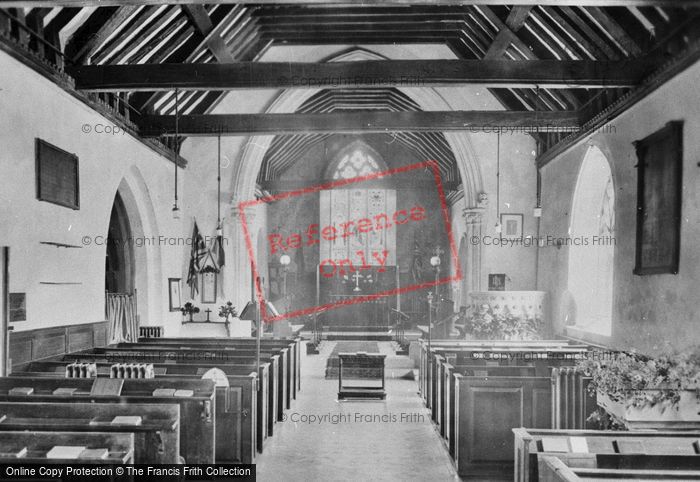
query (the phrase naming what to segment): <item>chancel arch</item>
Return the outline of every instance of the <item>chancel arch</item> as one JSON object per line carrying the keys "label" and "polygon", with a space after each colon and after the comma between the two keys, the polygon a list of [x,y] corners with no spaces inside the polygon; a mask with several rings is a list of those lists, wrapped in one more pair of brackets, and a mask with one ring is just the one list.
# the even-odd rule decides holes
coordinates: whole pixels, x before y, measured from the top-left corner
{"label": "chancel arch", "polygon": [[599,335],[610,336],[612,332],[612,324],[615,241],[615,192],[613,176],[608,159],[598,146],[589,146],[580,169],[574,194],[569,235],[571,242],[569,247],[568,286],[575,308],[575,318],[569,321],[575,328]]}
{"label": "chancel arch", "polygon": [[[250,283],[245,274],[250,263],[246,250],[242,248],[245,244],[238,204],[255,198],[259,175],[264,164],[264,159],[276,136],[251,136],[246,142],[234,167],[230,191],[236,194],[231,200],[231,215],[229,221],[229,231],[236,242],[232,243],[232,261],[230,268],[232,286],[246,286]],[[479,206],[479,197],[485,190],[478,155],[467,132],[447,132],[444,137],[455,159],[458,177],[463,189],[465,208],[470,209]],[[467,108],[462,97],[450,97],[434,88],[413,86],[409,88],[396,87],[399,91],[416,103],[420,110],[458,110]],[[266,113],[294,113],[310,98],[319,93],[322,89],[293,89],[283,91],[267,108]],[[362,49],[355,49],[324,60],[328,61],[383,60],[384,56]],[[473,275],[463,274],[477,281],[466,284],[472,288],[478,287],[480,275],[480,256],[470,254],[476,262],[471,264],[475,271]],[[235,295],[241,304],[247,297]],[[471,218],[466,222],[475,224]],[[471,251],[482,249],[478,246]],[[410,52],[404,52],[410,57]]]}

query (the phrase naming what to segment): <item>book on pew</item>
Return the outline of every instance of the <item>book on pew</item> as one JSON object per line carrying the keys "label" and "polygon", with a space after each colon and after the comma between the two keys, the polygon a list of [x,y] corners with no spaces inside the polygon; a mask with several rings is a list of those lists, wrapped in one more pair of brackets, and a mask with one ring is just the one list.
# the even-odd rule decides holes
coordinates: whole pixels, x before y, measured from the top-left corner
{"label": "book on pew", "polygon": [[109,453],[108,449],[104,448],[99,448],[97,449],[86,449],[81,452],[78,457],[79,459],[96,460],[106,459],[108,457]]}
{"label": "book on pew", "polygon": [[165,388],[158,388],[153,391],[152,394],[155,397],[173,397],[176,391],[175,389]]}
{"label": "book on pew", "polygon": [[72,396],[77,390],[77,388],[70,388],[60,387],[52,391],[53,395],[64,396]]}
{"label": "book on pew", "polygon": [[32,387],[14,387],[9,390],[9,395],[21,395],[25,396],[30,395],[34,393],[34,388]]}
{"label": "book on pew", "polygon": [[195,394],[193,390],[184,389],[180,389],[175,391],[173,396],[178,397],[191,397]]}
{"label": "book on pew", "polygon": [[46,458],[53,459],[78,459],[81,453],[86,450],[86,446],[55,446],[46,453]]}
{"label": "book on pew", "polygon": [[542,447],[544,452],[569,452],[569,447],[567,439],[562,437],[544,437],[541,439],[542,443]]}
{"label": "book on pew", "polygon": [[0,458],[20,458],[26,456],[26,455],[28,451],[27,447],[21,447],[23,448],[9,450],[5,449],[4,451],[0,451]]}
{"label": "book on pew", "polygon": [[116,425],[141,425],[142,421],[142,416],[116,416],[112,419],[111,424]]}
{"label": "book on pew", "polygon": [[569,437],[569,440],[571,448],[571,452],[580,453],[588,453],[589,451],[586,437],[575,436],[571,436],[573,437]]}
{"label": "book on pew", "polygon": [[123,379],[107,378],[96,378],[93,383],[90,395],[97,396],[120,396],[123,387],[124,381]]}

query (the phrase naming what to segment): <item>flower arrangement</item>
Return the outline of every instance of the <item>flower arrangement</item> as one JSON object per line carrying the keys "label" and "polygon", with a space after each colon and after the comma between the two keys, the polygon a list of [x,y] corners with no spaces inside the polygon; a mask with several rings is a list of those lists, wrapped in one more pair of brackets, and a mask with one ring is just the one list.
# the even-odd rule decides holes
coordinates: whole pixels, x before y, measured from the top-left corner
{"label": "flower arrangement", "polygon": [[238,316],[237,310],[233,307],[232,302],[228,301],[225,305],[220,306],[219,311],[219,317],[224,317],[227,324],[229,321],[229,317],[234,318]]}
{"label": "flower arrangement", "polygon": [[541,339],[541,317],[525,312],[520,312],[514,308],[501,307],[497,305],[482,304],[467,320],[466,332],[477,339],[525,340],[534,340]]}
{"label": "flower arrangement", "polygon": [[592,356],[578,362],[577,369],[593,378],[589,385],[590,392],[601,392],[606,395],[614,402],[626,402],[635,407],[653,406],[665,402],[676,408],[681,398],[681,392],[688,390],[695,390],[696,399],[700,400],[700,348],[696,347],[690,350],[676,354],[666,354],[653,358],[638,354],[633,351],[628,353],[600,354],[606,356]]}
{"label": "flower arrangement", "polygon": [[199,307],[194,306],[192,302],[187,302],[180,310],[183,315],[183,316],[188,315],[189,317],[189,322],[193,322],[193,315],[200,312],[200,311]]}

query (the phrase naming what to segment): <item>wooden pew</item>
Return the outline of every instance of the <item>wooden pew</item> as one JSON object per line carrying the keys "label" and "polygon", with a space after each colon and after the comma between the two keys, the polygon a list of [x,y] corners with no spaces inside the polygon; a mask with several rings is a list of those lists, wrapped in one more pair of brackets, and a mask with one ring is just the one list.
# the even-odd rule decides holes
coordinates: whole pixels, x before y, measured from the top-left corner
{"label": "wooden pew", "polygon": [[[559,340],[513,341],[499,341],[431,340],[432,355],[428,355],[428,342],[422,339],[420,347],[419,391],[430,407],[431,400],[431,371],[427,369],[432,361],[431,357],[438,354],[443,355],[451,364],[524,364],[526,360],[521,356],[517,358],[509,358],[530,353],[545,354],[550,351],[554,355],[547,360],[539,363],[543,368],[541,374],[547,373],[549,368],[555,361],[554,356],[561,358],[555,363],[561,365],[573,365],[576,360],[589,350],[588,346],[573,344]],[[535,360],[529,360],[527,364],[537,364]]]}
{"label": "wooden pew", "polygon": [[547,377],[521,377],[497,376],[479,377],[454,374],[454,409],[453,422],[454,457],[459,475],[468,475],[474,477],[497,478],[510,477],[513,469],[513,437],[511,431],[513,427],[528,426],[547,428],[551,422],[551,379]]}
{"label": "wooden pew", "polygon": [[[200,346],[205,345],[233,347],[255,347],[256,340],[249,338],[220,338],[209,337],[205,338],[181,339],[183,338],[153,338],[139,339],[139,343],[144,344],[166,345],[175,346],[184,343],[188,346]],[[295,368],[289,373],[294,379],[296,383],[292,385],[292,398],[296,398],[296,394],[301,388],[301,355],[303,347],[301,338],[293,339],[261,339],[261,350],[265,351],[268,348],[288,348],[290,353],[290,361],[289,365]]]}
{"label": "wooden pew", "polygon": [[[614,457],[623,455],[627,456],[644,454],[648,456],[671,457],[690,457],[700,464],[700,432],[674,432],[652,431],[645,432],[633,431],[564,430],[519,428],[513,428],[515,465],[514,480],[518,482],[537,481],[539,476],[537,457],[543,455],[561,458],[567,465],[581,465],[589,467],[613,467]],[[632,467],[643,468],[642,462],[628,458]],[[597,456],[602,465],[591,464],[590,459]],[[614,467],[627,467],[619,464]],[[657,463],[656,468],[663,467]]]}
{"label": "wooden pew", "polygon": [[[44,464],[129,464],[134,463],[134,433],[72,432],[60,432],[5,431],[0,438],[0,463]],[[48,458],[47,454],[54,446],[74,446],[85,447],[89,449],[108,449],[107,458],[93,459],[82,457],[76,458]],[[11,456],[26,447],[26,454],[20,457]]]}
{"label": "wooden pew", "polygon": [[[107,361],[132,362],[136,361],[152,363],[156,362],[177,363],[179,359],[185,362],[206,363],[246,364],[250,363],[256,359],[255,350],[199,347],[191,348],[160,347],[156,345],[150,345],[145,347],[137,346],[133,348],[116,348],[108,347],[91,349],[51,358],[62,360],[72,359],[79,360],[105,359]],[[290,370],[295,370],[295,367],[289,367],[290,354],[287,348],[261,352],[261,362],[268,362],[272,356],[279,355],[279,387],[281,399],[282,410],[291,408],[292,395],[290,391]],[[278,419],[282,419],[281,412]]]}
{"label": "wooden pew", "polygon": [[[442,417],[442,413],[445,409],[445,401],[443,363],[449,363],[453,365],[481,365],[485,366],[498,365],[530,365],[536,367],[536,376],[551,376],[552,366],[571,365],[579,358],[585,355],[587,348],[579,345],[563,347],[558,344],[554,347],[549,347],[542,343],[522,342],[522,347],[517,344],[521,342],[508,342],[509,346],[504,346],[503,342],[497,343],[501,346],[490,347],[482,341],[473,346],[463,343],[450,348],[442,347],[433,347],[431,353],[427,352],[427,345],[423,346],[421,351],[420,372],[420,390],[427,407],[431,409],[433,420],[438,424]],[[559,420],[561,411],[566,412],[567,407],[561,407],[553,416]],[[579,393],[577,400],[570,399],[570,403],[579,403],[583,393]],[[489,360],[484,357],[496,356],[497,360]],[[557,395],[564,392],[558,391]]]}
{"label": "wooden pew", "polygon": [[[245,367],[254,370],[255,357],[228,350],[198,350],[174,349],[162,350],[155,346],[144,349],[104,348],[93,349],[57,356],[46,360],[68,363],[75,361],[102,363],[128,363],[136,360],[149,361],[159,368],[190,365],[194,369],[204,368]],[[261,364],[258,370],[260,381],[260,394],[256,395],[255,403],[259,404],[257,412],[261,422],[257,424],[261,431],[261,444],[272,432],[272,424],[283,419],[285,408],[290,408],[289,392],[286,385],[287,376],[286,351],[282,350],[282,355],[264,354],[260,357]],[[174,373],[174,369],[167,369],[168,373]],[[24,365],[20,370],[27,370]]]}
{"label": "wooden pew", "polygon": [[[267,438],[269,426],[268,413],[269,403],[274,409],[276,401],[269,396],[270,386],[268,376],[269,363],[261,364],[259,371],[262,389],[255,394],[252,389],[246,390],[255,371],[254,365],[186,364],[177,363],[173,364],[153,364],[157,380],[170,379],[189,379],[198,380],[209,370],[213,368],[220,369],[226,376],[229,387],[216,387],[217,397],[217,409],[216,413],[217,425],[217,442],[216,446],[217,460],[231,460],[230,452],[236,454],[240,450],[238,444],[250,444],[262,453],[264,442]],[[24,376],[51,376],[59,378],[64,376],[65,361],[42,361],[29,363],[20,374]],[[240,387],[241,393],[237,396],[239,408],[235,410],[227,409],[230,404],[231,388]],[[111,363],[105,362],[96,362],[99,376],[108,376]],[[243,411],[250,411],[249,403],[257,403],[255,414],[245,415]]]}
{"label": "wooden pew", "polygon": [[[0,402],[0,432],[27,430],[39,432],[54,431],[87,432],[101,432],[108,433],[121,432],[134,434],[134,463],[153,464],[178,464],[180,456],[180,406],[176,404],[167,405],[159,404],[79,403],[54,403],[42,404],[39,408],[36,403],[8,402]],[[112,422],[116,416],[139,416],[143,421],[137,425]]]}
{"label": "wooden pew", "polygon": [[[584,345],[575,345],[560,341],[517,342],[513,341],[458,341],[438,341],[428,352],[427,342],[421,343],[421,393],[442,436],[462,475],[478,475],[486,477],[502,477],[506,475],[501,469],[513,463],[510,430],[529,420],[537,428],[551,428],[560,415],[575,411],[567,405],[576,402],[576,398],[566,398],[565,403],[555,397],[571,393],[560,384],[554,384],[553,371],[562,370],[587,354],[589,348]],[[485,420],[495,420],[495,426],[491,428]],[[553,385],[559,388],[553,392]]]}
{"label": "wooden pew", "polygon": [[[442,346],[432,347],[432,351],[428,353],[427,344],[423,344],[421,352],[420,389],[427,407],[431,409],[432,417],[436,423],[440,423],[443,418],[442,414],[446,409],[446,394],[443,386],[445,382],[444,373],[444,362],[453,365],[530,365],[536,367],[536,376],[550,376],[552,365],[572,364],[588,350],[580,346],[572,346],[562,347],[560,342],[551,347],[539,342],[510,342],[506,345],[502,342],[494,342],[494,346],[490,346],[483,342],[479,342],[475,344],[459,343],[450,347]],[[496,360],[490,361],[486,357],[497,356]]]}
{"label": "wooden pew", "polygon": [[[156,348],[165,351],[176,349],[187,350],[209,350],[213,352],[222,352],[223,358],[243,356],[250,356],[255,359],[255,340],[245,339],[199,338],[191,340],[185,340],[177,338],[159,338],[137,343],[121,343],[113,347],[136,350]],[[291,400],[296,399],[300,384],[300,360],[301,346],[299,340],[261,340],[261,356],[265,356],[269,353],[274,354],[278,351],[284,365],[281,373],[284,377],[284,384],[279,386],[284,390],[284,399],[287,409],[291,408]],[[234,355],[229,351],[234,350]]]}
{"label": "wooden pew", "polygon": [[446,362],[443,366],[443,380],[442,380],[444,396],[442,404],[442,415],[439,421],[439,425],[440,433],[447,442],[449,452],[454,458],[455,450],[455,425],[453,419],[453,415],[456,409],[454,392],[455,388],[454,376],[458,374],[465,376],[490,377],[493,376],[520,376],[531,377],[535,376],[535,369],[531,366],[491,366],[491,367],[468,365],[453,366]]}
{"label": "wooden pew", "polygon": [[[641,464],[641,466],[657,466],[657,468],[639,469],[623,469],[597,466],[593,468],[570,467],[559,458],[551,456],[542,456],[538,460],[540,476],[538,480],[546,482],[574,482],[610,480],[618,479],[639,481],[644,480],[681,480],[685,481],[700,480],[700,465],[697,457],[649,456],[642,457],[614,456],[602,456],[612,459],[617,459],[620,464]],[[602,458],[598,455],[596,462],[600,463]]]}
{"label": "wooden pew", "polygon": [[[0,401],[13,402],[40,403],[142,403],[168,405],[175,403],[180,405],[180,446],[181,452],[187,463],[214,463],[215,428],[214,415],[216,408],[216,403],[214,382],[210,380],[175,380],[165,379],[125,380],[119,396],[91,395],[94,379],[81,379],[11,376],[0,378]],[[158,389],[193,390],[193,396],[154,396],[153,392]],[[19,387],[28,387],[34,390],[30,395],[12,394],[9,390]],[[53,393],[58,388],[69,389],[77,389],[71,394],[59,395]]]}

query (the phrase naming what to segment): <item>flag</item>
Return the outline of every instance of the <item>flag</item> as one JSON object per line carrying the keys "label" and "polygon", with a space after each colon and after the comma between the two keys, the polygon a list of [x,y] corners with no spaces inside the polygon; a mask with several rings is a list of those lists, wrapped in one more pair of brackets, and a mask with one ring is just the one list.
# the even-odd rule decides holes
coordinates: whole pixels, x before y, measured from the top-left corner
{"label": "flag", "polygon": [[225,255],[223,245],[223,235],[220,230],[218,235],[216,236],[212,245],[211,252],[213,258],[219,270],[224,266],[225,262]]}
{"label": "flag", "polygon": [[200,263],[202,259],[206,254],[206,247],[195,220],[191,242],[191,253],[188,274],[187,283],[190,287],[191,291],[191,298],[194,298],[199,291],[199,272],[201,268]]}
{"label": "flag", "polygon": [[224,293],[223,286],[223,272],[222,268],[225,263],[225,254],[223,244],[223,234],[221,229],[217,227],[217,233],[211,246],[210,254],[216,265],[218,279],[217,286],[217,296],[223,297]]}

